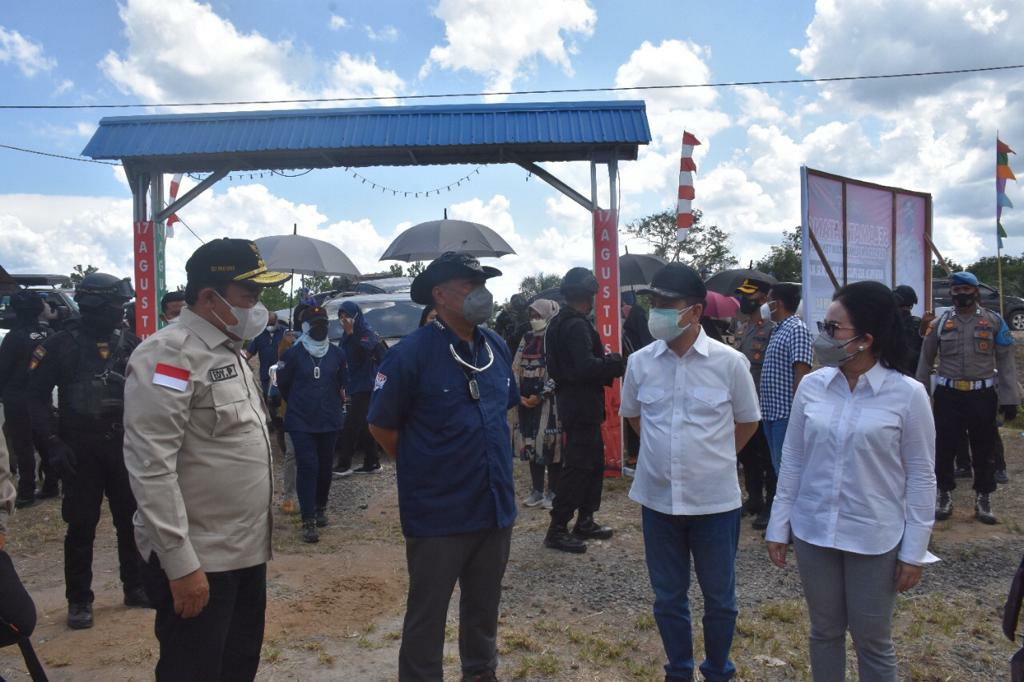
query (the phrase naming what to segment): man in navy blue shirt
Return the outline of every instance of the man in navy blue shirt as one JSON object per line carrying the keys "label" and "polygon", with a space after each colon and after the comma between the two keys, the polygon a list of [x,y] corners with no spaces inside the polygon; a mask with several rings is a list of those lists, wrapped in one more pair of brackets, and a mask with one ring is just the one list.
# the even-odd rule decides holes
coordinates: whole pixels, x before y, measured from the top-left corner
{"label": "man in navy blue shirt", "polygon": [[276,313],[270,311],[267,325],[263,331],[251,340],[246,350],[249,356],[257,356],[259,363],[259,376],[264,395],[266,395],[269,385],[269,368],[277,363],[279,346],[287,330],[285,325],[279,325]]}
{"label": "man in navy blue shirt", "polygon": [[491,330],[480,327],[493,314],[493,298],[484,283],[501,272],[466,255],[448,252],[436,259],[413,281],[411,295],[414,302],[434,305],[439,317],[406,337],[385,356],[377,374],[368,418],[371,432],[387,453],[396,457],[401,524],[406,539],[409,591],[399,661],[399,681],[441,680],[446,614],[456,580],[460,585],[460,653],[464,680],[495,680],[497,620],[501,589],[516,512],[514,498],[511,441],[506,411],[519,403],[519,391],[512,374],[510,353],[504,341]]}

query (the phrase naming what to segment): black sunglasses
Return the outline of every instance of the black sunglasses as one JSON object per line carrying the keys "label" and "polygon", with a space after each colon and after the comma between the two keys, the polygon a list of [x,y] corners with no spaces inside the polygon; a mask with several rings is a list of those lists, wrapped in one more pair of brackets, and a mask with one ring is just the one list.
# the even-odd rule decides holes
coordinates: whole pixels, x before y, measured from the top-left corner
{"label": "black sunglasses", "polygon": [[826,320],[817,322],[818,331],[824,333],[831,338],[835,338],[835,332],[840,329],[846,329],[855,331],[855,327],[847,327],[841,326],[836,320]]}

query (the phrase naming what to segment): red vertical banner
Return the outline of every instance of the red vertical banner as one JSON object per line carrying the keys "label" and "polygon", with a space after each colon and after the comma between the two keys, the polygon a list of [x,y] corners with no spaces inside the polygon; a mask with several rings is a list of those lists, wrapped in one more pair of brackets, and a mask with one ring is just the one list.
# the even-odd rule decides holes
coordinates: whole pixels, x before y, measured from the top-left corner
{"label": "red vertical banner", "polygon": [[135,304],[136,320],[136,333],[143,340],[157,330],[158,308],[157,273],[157,258],[155,228],[153,221],[135,222],[134,229],[134,252],[136,300]]}
{"label": "red vertical banner", "polygon": [[[618,256],[617,211],[598,209],[593,212],[594,271],[599,286],[595,302],[595,321],[600,338],[606,353],[621,352],[621,327]],[[622,470],[622,429],[619,415],[620,397],[620,380],[616,379],[613,385],[605,389],[605,406],[606,418],[601,427],[605,450],[605,477],[620,477]]]}

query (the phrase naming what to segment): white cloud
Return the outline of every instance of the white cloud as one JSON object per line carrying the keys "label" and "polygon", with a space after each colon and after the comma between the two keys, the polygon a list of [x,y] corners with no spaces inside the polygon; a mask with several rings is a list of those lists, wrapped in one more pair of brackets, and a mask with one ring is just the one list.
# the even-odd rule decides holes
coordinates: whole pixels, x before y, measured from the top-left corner
{"label": "white cloud", "polygon": [[244,33],[208,6],[192,0],[182,0],[171,5],[160,0],[130,0],[118,9],[128,44],[123,52],[109,51],[99,65],[105,76],[122,91],[150,102],[208,101],[291,99],[356,96],[392,96],[405,90],[404,81],[393,71],[380,68],[372,55],[363,58],[343,52],[330,64],[318,63],[309,53],[294,46],[290,40],[272,41],[257,32]]}
{"label": "white cloud", "polygon": [[64,79],[56,86],[50,96],[56,97],[61,95],[71,90],[74,86],[74,82],[69,79]]}
{"label": "white cloud", "polygon": [[364,29],[367,36],[371,41],[378,42],[394,42],[398,40],[400,34],[397,28],[390,25],[377,29],[373,28],[372,26],[366,25]]}
{"label": "white cloud", "polygon": [[433,13],[445,23],[446,44],[433,47],[420,73],[421,78],[425,77],[435,65],[443,69],[458,70],[464,69],[485,76],[488,91],[506,91],[512,89],[516,81],[526,77],[536,68],[536,61],[540,58],[560,67],[568,75],[574,74],[570,56],[577,50],[573,41],[576,37],[587,38],[593,34],[597,19],[597,14],[586,0],[562,0],[555,2],[544,0],[503,0],[496,2],[489,0],[441,0]]}
{"label": "white cloud", "polygon": [[759,88],[746,86],[733,89],[739,100],[741,116],[737,122],[741,125],[747,125],[753,122],[762,122],[778,124],[789,122],[799,126],[799,118],[794,119],[788,112],[784,111],[780,102]]}
{"label": "white cloud", "polygon": [[329,19],[328,25],[331,30],[339,30],[345,28],[349,26],[349,22],[343,17],[338,15],[332,14]]}
{"label": "white cloud", "polygon": [[56,60],[45,55],[43,46],[39,43],[26,38],[16,30],[9,30],[0,25],[0,64],[10,63],[17,67],[25,77],[32,77],[42,71],[49,71],[57,66]]}

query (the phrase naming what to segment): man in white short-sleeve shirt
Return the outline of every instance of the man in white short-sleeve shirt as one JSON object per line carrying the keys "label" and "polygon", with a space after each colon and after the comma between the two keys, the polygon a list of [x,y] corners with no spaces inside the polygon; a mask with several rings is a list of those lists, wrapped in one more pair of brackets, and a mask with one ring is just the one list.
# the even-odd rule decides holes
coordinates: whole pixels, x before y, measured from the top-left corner
{"label": "man in white short-sleeve shirt", "polygon": [[700,325],[707,289],[696,271],[680,263],[671,263],[655,274],[650,289],[643,291],[653,297],[648,326],[656,341],[630,356],[623,385],[620,413],[640,435],[640,452],[630,498],[642,505],[646,560],[655,597],[654,614],[667,656],[666,681],[692,680],[694,669],[688,598],[691,555],[705,602],[704,629],[705,659],[700,668],[705,680],[729,680],[736,672],[729,656],[737,613],[735,598],[735,559],[741,519],[741,494],[737,474],[737,454],[758,428],[759,403],[747,360],[741,353],[706,336]]}

